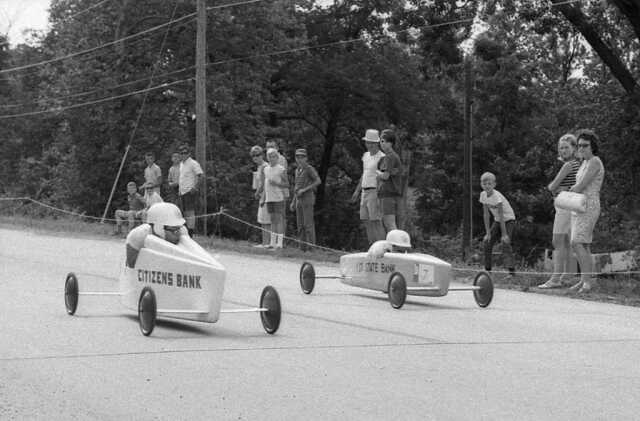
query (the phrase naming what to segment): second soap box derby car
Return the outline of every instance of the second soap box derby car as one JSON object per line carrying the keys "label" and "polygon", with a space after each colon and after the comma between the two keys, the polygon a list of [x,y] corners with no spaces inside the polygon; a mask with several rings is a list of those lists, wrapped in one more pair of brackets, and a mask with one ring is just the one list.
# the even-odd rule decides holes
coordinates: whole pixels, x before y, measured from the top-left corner
{"label": "second soap box derby car", "polygon": [[388,294],[388,298],[392,307],[398,309],[402,307],[408,295],[439,297],[447,295],[449,291],[472,291],[476,302],[481,307],[488,307],[493,297],[493,285],[491,277],[487,272],[481,271],[476,274],[471,285],[451,286],[452,274],[452,268],[449,263],[434,256],[418,253],[408,253],[386,252],[382,257],[376,258],[365,252],[343,255],[340,259],[340,275],[317,275],[314,266],[308,262],[304,262],[301,266],[299,276],[300,284],[303,292],[310,295],[313,290],[317,279],[338,279],[344,284],[383,292]]}
{"label": "second soap box derby car", "polygon": [[226,273],[225,268],[196,242],[187,236],[182,236],[177,244],[173,244],[153,235],[148,235],[144,241],[144,247],[140,250],[134,268],[124,267],[118,279],[118,291],[93,291],[81,289],[76,274],[70,272],[65,279],[65,304],[68,315],[73,315],[78,307],[79,296],[88,295],[106,295],[119,296],[124,307],[137,312],[141,332],[146,336],[150,335],[154,328],[157,317],[183,319],[203,322],[214,323],[218,321],[220,313],[259,312],[264,330],[271,335],[280,327],[281,307],[279,296],[275,288],[267,285],[261,294],[258,308],[221,309]]}

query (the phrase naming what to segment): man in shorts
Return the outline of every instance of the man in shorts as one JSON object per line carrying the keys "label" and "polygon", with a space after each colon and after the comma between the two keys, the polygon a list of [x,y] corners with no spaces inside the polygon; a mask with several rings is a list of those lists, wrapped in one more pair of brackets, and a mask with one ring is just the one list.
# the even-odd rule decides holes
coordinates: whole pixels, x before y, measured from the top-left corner
{"label": "man in shorts", "polygon": [[397,229],[396,215],[398,215],[402,198],[402,176],[403,172],[401,159],[394,149],[396,138],[392,130],[383,130],[381,138],[381,147],[385,155],[381,161],[377,173],[379,185],[378,192],[382,214],[382,222],[387,233]]}
{"label": "man in shorts", "polygon": [[363,165],[363,172],[350,201],[354,204],[360,197],[360,218],[364,225],[366,231],[368,243],[370,245],[379,240],[385,239],[385,232],[381,222],[381,214],[378,196],[378,182],[376,174],[380,160],[384,157],[384,153],[380,149],[380,139],[378,130],[372,129],[368,129],[363,137],[367,151],[363,155],[362,159]]}
{"label": "man in shorts", "polygon": [[199,163],[190,157],[190,151],[188,145],[181,145],[179,151],[181,158],[179,177],[179,195],[180,209],[185,219],[189,235],[193,236],[195,225],[195,212],[199,189],[202,184],[203,172]]}

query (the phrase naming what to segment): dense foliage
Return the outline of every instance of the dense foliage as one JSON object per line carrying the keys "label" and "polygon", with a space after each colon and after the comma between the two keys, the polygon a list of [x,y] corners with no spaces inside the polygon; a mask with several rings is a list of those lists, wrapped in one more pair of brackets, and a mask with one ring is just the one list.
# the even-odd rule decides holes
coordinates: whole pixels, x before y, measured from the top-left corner
{"label": "dense foliage", "polygon": [[[546,0],[433,0],[339,0],[332,2],[309,0],[266,0],[255,3],[210,9],[208,13],[207,52],[208,133],[207,162],[209,210],[222,207],[243,220],[254,221],[256,204],[252,197],[250,147],[274,137],[291,163],[294,149],[305,146],[322,179],[316,207],[318,239],[322,245],[347,249],[360,248],[364,242],[356,206],[348,202],[361,170],[364,129],[394,126],[400,137],[400,151],[410,151],[409,185],[416,194],[408,226],[420,247],[431,247],[444,236],[459,238],[462,218],[463,68],[465,52],[471,62],[473,79],[473,156],[474,236],[483,235],[481,212],[478,202],[480,173],[492,170],[498,177],[498,189],[509,198],[519,219],[516,243],[521,259],[532,262],[550,242],[553,205],[546,186],[558,168],[555,147],[559,135],[580,128],[593,128],[602,138],[601,154],[607,173],[603,195],[603,211],[595,237],[595,251],[628,249],[640,244],[636,205],[640,194],[640,107],[636,96],[589,46],[564,8],[577,8],[635,79],[639,76],[638,37],[629,21],[629,12],[596,0],[554,7]],[[195,12],[195,2],[113,0],[75,18],[74,14],[93,5],[89,0],[53,0],[51,8],[51,30],[32,44],[11,48],[3,42],[0,53],[0,195],[26,195],[65,209],[101,216],[127,146],[131,143],[110,211],[124,203],[126,181],[142,182],[144,151],[154,151],[166,175],[172,151],[183,141],[194,145],[194,107],[195,20],[191,18],[137,37],[132,35]],[[242,238],[250,234],[248,227],[224,219],[218,228],[226,235]],[[62,60],[52,59],[106,44],[111,45]],[[123,95],[164,83],[172,85],[129,96]],[[44,61],[49,63],[14,71],[2,70]]]}

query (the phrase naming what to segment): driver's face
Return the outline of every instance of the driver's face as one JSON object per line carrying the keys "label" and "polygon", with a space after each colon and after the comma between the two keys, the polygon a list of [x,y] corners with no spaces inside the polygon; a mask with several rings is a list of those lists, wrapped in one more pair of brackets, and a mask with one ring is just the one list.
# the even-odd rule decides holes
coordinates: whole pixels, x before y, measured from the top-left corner
{"label": "driver's face", "polygon": [[165,240],[173,244],[177,244],[179,242],[181,226],[165,226],[164,228],[165,236]]}

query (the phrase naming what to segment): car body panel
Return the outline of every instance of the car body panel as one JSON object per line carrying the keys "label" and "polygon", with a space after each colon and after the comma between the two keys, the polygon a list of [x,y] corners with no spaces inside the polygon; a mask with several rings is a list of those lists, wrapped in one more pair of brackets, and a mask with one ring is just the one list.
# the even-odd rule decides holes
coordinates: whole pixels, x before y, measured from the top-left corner
{"label": "car body panel", "polygon": [[177,246],[155,236],[149,235],[145,240],[145,246],[140,251],[134,268],[125,268],[120,276],[120,292],[122,296],[122,303],[125,307],[137,311],[140,293],[145,286],[151,286],[156,294],[158,316],[208,322],[212,323],[218,320],[223,296],[226,271],[220,263],[189,237],[183,236]]}
{"label": "car body panel", "polygon": [[[404,277],[408,288],[407,295],[414,295],[438,297],[446,295],[452,278],[452,269],[449,263],[430,255],[418,253],[400,253],[388,252],[379,258],[372,257],[367,253],[362,252],[341,256],[340,263],[341,281],[345,284],[358,287],[376,290],[383,292],[388,292],[388,284],[392,274],[399,271]],[[410,288],[420,288],[414,291]]]}

